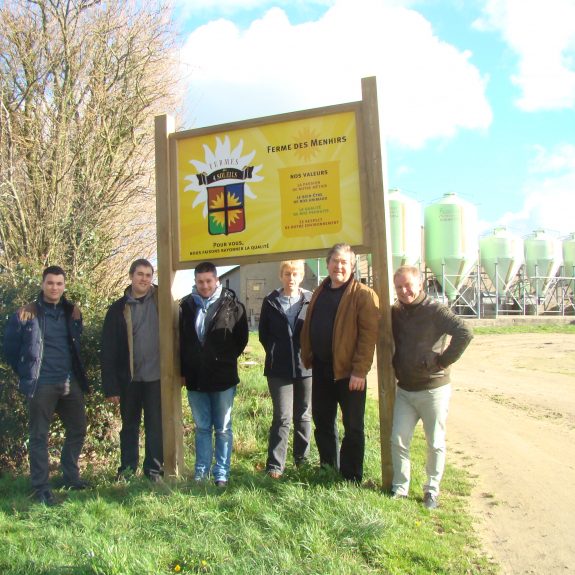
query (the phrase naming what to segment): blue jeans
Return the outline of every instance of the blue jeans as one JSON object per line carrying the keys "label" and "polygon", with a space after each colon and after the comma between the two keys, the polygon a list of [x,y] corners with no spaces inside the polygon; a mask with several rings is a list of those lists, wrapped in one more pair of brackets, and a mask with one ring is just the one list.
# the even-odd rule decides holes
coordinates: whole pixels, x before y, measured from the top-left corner
{"label": "blue jeans", "polygon": [[227,481],[229,477],[233,440],[231,411],[236,390],[236,386],[220,392],[208,392],[188,391],[188,399],[195,424],[195,447],[196,451],[195,474],[195,480],[205,479],[209,474],[212,463],[213,450],[212,429],[215,433],[215,459],[211,472],[215,481]]}

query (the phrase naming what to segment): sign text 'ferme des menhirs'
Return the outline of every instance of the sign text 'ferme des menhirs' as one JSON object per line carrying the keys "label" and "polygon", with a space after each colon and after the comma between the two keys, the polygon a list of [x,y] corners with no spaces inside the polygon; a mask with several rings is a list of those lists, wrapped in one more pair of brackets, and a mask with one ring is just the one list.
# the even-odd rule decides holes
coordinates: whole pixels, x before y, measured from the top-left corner
{"label": "sign text 'ferme des menhirs'", "polygon": [[176,140],[179,253],[179,263],[228,258],[323,250],[338,242],[360,245],[364,242],[363,234],[356,113],[354,109],[285,121],[241,126],[232,125],[230,129],[197,135],[192,130]]}

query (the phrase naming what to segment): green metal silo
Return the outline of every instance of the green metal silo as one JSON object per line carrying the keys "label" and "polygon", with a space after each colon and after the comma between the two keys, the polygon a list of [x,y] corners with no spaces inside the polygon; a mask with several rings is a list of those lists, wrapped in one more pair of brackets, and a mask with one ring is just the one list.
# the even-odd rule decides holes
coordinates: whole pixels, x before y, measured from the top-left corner
{"label": "green metal silo", "polygon": [[472,204],[461,199],[453,193],[448,193],[439,201],[425,208],[425,257],[426,263],[442,286],[444,293],[451,302],[457,298],[460,289],[477,262],[478,252],[478,233],[477,210]]}
{"label": "green metal silo", "polygon": [[543,295],[548,285],[548,279],[555,276],[562,262],[562,249],[561,242],[543,230],[536,230],[526,238],[524,243],[525,249],[525,257],[526,273],[531,281],[531,291],[539,295]]}
{"label": "green metal silo", "polygon": [[562,243],[563,253],[563,264],[564,268],[563,275],[567,277],[571,278],[575,277],[575,233],[572,233],[564,239]]}
{"label": "green metal silo", "polygon": [[327,266],[326,262],[325,258],[321,258],[305,259],[306,263],[308,266],[315,274],[318,279],[318,284],[320,279],[326,278],[328,274],[327,271]]}
{"label": "green metal silo", "polygon": [[421,205],[415,200],[404,195],[398,189],[391,189],[388,196],[389,200],[391,247],[393,271],[402,265],[420,266],[421,258],[421,230],[422,222]]}
{"label": "green metal silo", "polygon": [[496,289],[499,295],[503,295],[517,274],[523,262],[524,256],[524,251],[523,240],[519,237],[512,234],[503,227],[499,227],[494,229],[492,234],[480,240],[480,254],[481,264]]}

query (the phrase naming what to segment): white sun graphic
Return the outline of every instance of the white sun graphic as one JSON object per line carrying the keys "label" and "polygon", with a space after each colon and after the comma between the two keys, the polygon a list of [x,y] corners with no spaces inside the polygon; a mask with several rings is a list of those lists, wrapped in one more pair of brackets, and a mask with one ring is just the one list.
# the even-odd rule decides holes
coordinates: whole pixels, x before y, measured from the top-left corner
{"label": "white sun graphic", "polygon": [[[209,174],[225,168],[234,168],[242,170],[248,167],[255,155],[255,150],[248,154],[241,156],[244,142],[240,139],[238,145],[232,150],[229,137],[225,136],[223,141],[217,136],[215,150],[213,152],[208,145],[204,144],[205,160],[188,160],[196,169],[198,173],[185,176],[185,180],[189,182],[184,189],[184,192],[192,191],[197,194],[192,204],[192,209],[203,203],[203,216],[206,220],[208,213],[208,187],[206,183],[201,183],[198,174]],[[264,177],[258,174],[263,164],[253,167],[249,179],[250,183],[262,181]],[[244,181],[244,192],[246,196],[253,199],[258,198],[251,190],[247,181]],[[223,179],[218,181],[218,185],[225,185],[238,181],[233,179]]]}

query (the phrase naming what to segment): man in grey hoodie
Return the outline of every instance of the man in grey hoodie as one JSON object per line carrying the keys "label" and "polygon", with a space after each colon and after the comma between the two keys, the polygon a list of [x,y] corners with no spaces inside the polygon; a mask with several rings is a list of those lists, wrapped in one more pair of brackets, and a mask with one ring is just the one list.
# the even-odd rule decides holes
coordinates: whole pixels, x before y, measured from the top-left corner
{"label": "man in grey hoodie", "polygon": [[155,269],[147,259],[138,259],[132,263],[129,271],[130,283],[123,296],[111,305],[106,315],[102,334],[101,351],[102,382],[105,395],[113,404],[119,404],[122,421],[122,429],[120,433],[121,462],[118,472],[118,479],[127,471],[136,472],[139,460],[139,432],[143,411],[144,417],[145,441],[144,473],[151,481],[157,481],[162,474],[163,458],[160,371],[159,328],[157,297],[157,289],[152,282]]}

